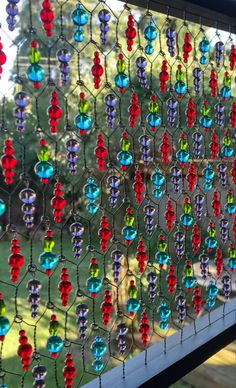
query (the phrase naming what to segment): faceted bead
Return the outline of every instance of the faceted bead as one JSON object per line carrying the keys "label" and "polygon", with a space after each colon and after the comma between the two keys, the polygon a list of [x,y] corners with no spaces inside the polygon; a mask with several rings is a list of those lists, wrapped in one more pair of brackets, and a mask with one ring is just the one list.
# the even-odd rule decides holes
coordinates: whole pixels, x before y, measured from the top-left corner
{"label": "faceted bead", "polygon": [[126,88],[129,84],[129,78],[126,74],[122,73],[118,73],[115,77],[115,83],[118,88]]}
{"label": "faceted bead", "polygon": [[5,213],[6,209],[6,205],[4,201],[1,199],[0,200],[0,216],[1,216]]}
{"label": "faceted bead", "polygon": [[52,337],[48,338],[47,345],[47,349],[49,353],[56,353],[60,352],[63,347],[63,343],[62,339],[58,336],[50,336]]}
{"label": "faceted bead", "polygon": [[37,175],[42,179],[48,179],[52,176],[54,172],[54,168],[52,164],[48,162],[44,161],[40,161],[35,165],[34,170],[36,174]]}
{"label": "faceted bead", "polygon": [[134,240],[137,235],[137,230],[132,226],[125,226],[122,230],[122,234],[125,240],[130,241]]}
{"label": "faceted bead", "polygon": [[43,252],[39,257],[39,263],[43,269],[48,270],[50,270],[54,268],[58,261],[58,258],[54,252]]}
{"label": "faceted bead", "polygon": [[102,282],[101,279],[100,279],[96,277],[90,277],[87,281],[87,289],[89,293],[94,294],[92,293],[97,293],[101,290],[102,286]]}
{"label": "faceted bead", "polygon": [[78,129],[83,130],[89,130],[91,128],[92,124],[92,118],[89,116],[85,114],[80,114],[75,117],[75,124]]}
{"label": "faceted bead", "polygon": [[4,316],[0,316],[0,336],[4,336],[6,335],[10,328],[10,323],[8,319]]}
{"label": "faceted bead", "polygon": [[28,67],[27,72],[28,79],[33,82],[42,82],[45,76],[45,72],[43,68],[38,64],[36,63],[37,64],[33,64]]}

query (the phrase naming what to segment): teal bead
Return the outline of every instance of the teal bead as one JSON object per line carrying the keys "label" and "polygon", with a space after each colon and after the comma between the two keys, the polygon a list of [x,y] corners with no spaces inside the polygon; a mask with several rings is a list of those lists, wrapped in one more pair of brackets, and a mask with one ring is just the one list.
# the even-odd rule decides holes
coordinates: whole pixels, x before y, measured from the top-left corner
{"label": "teal bead", "polygon": [[205,36],[199,44],[199,50],[202,52],[200,53],[205,53],[209,52],[210,48],[210,43],[206,37]]}
{"label": "teal bead", "polygon": [[204,170],[203,175],[205,179],[209,180],[213,180],[215,175],[214,171],[211,166],[207,166]]}
{"label": "teal bead", "polygon": [[58,259],[57,255],[53,252],[43,252],[39,257],[39,263],[42,268],[46,270],[50,270],[54,268],[56,265],[58,261]]}
{"label": "teal bead", "polygon": [[92,294],[93,293],[97,293],[101,290],[102,286],[102,282],[100,278],[94,277],[90,277],[89,279],[88,277],[87,284],[87,288],[88,292]]}
{"label": "teal bead", "polygon": [[234,152],[233,148],[229,146],[223,146],[222,149],[222,154],[223,156],[229,158],[227,157],[232,157]]}
{"label": "teal bead", "polygon": [[10,323],[8,319],[4,316],[0,316],[0,336],[4,336],[6,335],[10,328]]}
{"label": "teal bead", "polygon": [[200,59],[200,63],[201,65],[205,65],[208,64],[208,58],[204,56],[201,56]]}
{"label": "teal bead", "polygon": [[184,163],[188,162],[188,161],[190,157],[190,155],[188,151],[184,150],[179,150],[178,152],[177,150],[176,156],[179,162]]}
{"label": "teal bead", "polygon": [[48,179],[52,177],[54,173],[54,168],[52,164],[48,162],[44,161],[40,161],[35,165],[34,170],[37,176],[42,179]]}
{"label": "teal bead", "polygon": [[155,23],[150,22],[148,26],[144,29],[144,34],[145,38],[149,41],[152,41],[156,39],[158,34],[158,32],[154,24]]}
{"label": "teal bead", "polygon": [[137,235],[137,230],[132,226],[125,226],[122,230],[122,234],[124,239],[128,241],[130,241],[134,240]]}
{"label": "teal bead", "polygon": [[130,313],[135,313],[139,310],[140,306],[140,304],[138,300],[134,298],[129,298],[127,302],[127,311]]}
{"label": "teal bead", "polygon": [[71,16],[72,18],[73,23],[78,26],[83,26],[87,24],[88,22],[89,16],[87,12],[86,12],[81,4],[77,4],[76,9],[73,11]]}
{"label": "teal bead", "polygon": [[86,114],[81,114],[80,112],[75,118],[75,124],[77,128],[83,131],[85,130],[89,130],[91,128],[92,124],[92,118]]}
{"label": "teal bead", "polygon": [[225,205],[226,212],[227,214],[232,215],[236,213],[236,205],[233,204],[233,203],[229,203]]}
{"label": "teal bead", "polygon": [[228,267],[232,270],[235,270],[236,268],[236,258],[230,258],[228,263]]}
{"label": "teal bead", "polygon": [[180,217],[180,221],[181,223],[184,227],[188,227],[192,225],[193,221],[193,216],[190,214],[183,214]]}
{"label": "teal bead", "polygon": [[169,255],[165,252],[158,252],[156,255],[156,259],[157,263],[163,265],[168,263],[170,259]]}
{"label": "teal bead", "polygon": [[6,386],[8,385],[4,383],[0,385],[0,388],[9,388]]}
{"label": "teal bead", "polygon": [[183,278],[183,284],[186,289],[192,289],[194,287],[195,283],[195,278],[192,276],[187,276]]}
{"label": "teal bead", "polygon": [[227,86],[224,86],[221,90],[221,97],[227,99],[231,97],[231,88]]}
{"label": "teal bead", "polygon": [[213,186],[211,181],[208,181],[204,182],[203,186],[204,190],[208,191],[212,189]]}
{"label": "teal bead", "polygon": [[199,121],[202,126],[206,128],[210,128],[212,124],[213,120],[208,116],[203,116]]}
{"label": "teal bead", "polygon": [[186,84],[182,81],[177,81],[175,84],[175,91],[177,94],[181,94],[181,95],[186,93],[187,87],[186,89]]}
{"label": "teal bead", "polygon": [[28,67],[27,72],[28,79],[33,82],[42,82],[44,80],[45,76],[45,72],[43,68],[38,64],[33,64]]}
{"label": "teal bead", "polygon": [[104,368],[104,364],[102,360],[98,359],[94,361],[93,360],[92,366],[95,372],[99,372]]}
{"label": "teal bead", "polygon": [[168,322],[166,321],[162,321],[159,323],[160,329],[165,330],[169,329],[168,328]]}
{"label": "teal bead", "polygon": [[165,176],[161,173],[159,169],[156,169],[154,173],[152,174],[151,178],[152,182],[155,186],[159,186],[159,187],[165,184]]}
{"label": "teal bead", "polygon": [[159,199],[162,197],[163,193],[164,192],[160,189],[155,189],[154,191],[153,189],[153,194],[154,198]]}
{"label": "teal bead", "polygon": [[122,73],[118,73],[115,77],[115,83],[118,88],[124,88],[128,87],[129,83],[129,78],[126,74]]}
{"label": "teal bead", "polygon": [[154,53],[154,48],[152,44],[147,44],[149,45],[146,45],[145,49],[145,53],[148,55],[150,55]]}
{"label": "teal bead", "polygon": [[102,337],[97,336],[91,346],[91,350],[92,354],[94,357],[99,359],[106,353],[107,349],[107,347]]}
{"label": "teal bead", "polygon": [[47,345],[47,351],[50,353],[57,353],[61,351],[63,347],[63,340],[58,336],[52,336],[48,338]]}
{"label": "teal bead", "polygon": [[99,196],[100,190],[96,183],[95,183],[93,179],[89,179],[87,184],[85,184],[84,189],[85,195],[88,199],[93,200],[97,198]]}
{"label": "teal bead", "polygon": [[210,249],[214,249],[216,248],[218,244],[217,240],[213,237],[207,237],[205,240],[205,245]]}
{"label": "teal bead", "polygon": [[86,208],[89,214],[96,214],[97,210],[98,212],[99,205],[95,203],[91,202],[86,206]]}
{"label": "teal bead", "polygon": [[84,41],[84,34],[81,30],[77,30],[74,34],[74,38],[75,42],[80,43]]}
{"label": "teal bead", "polygon": [[6,209],[6,205],[4,201],[1,199],[0,200],[0,216],[1,216],[5,213]]}
{"label": "teal bead", "polygon": [[207,305],[210,310],[213,306],[214,308],[215,303],[215,299],[208,299],[207,301]]}
{"label": "teal bead", "polygon": [[162,321],[166,321],[169,317],[171,313],[171,308],[170,310],[169,306],[165,305],[161,305],[161,307],[159,309],[159,316]]}
{"label": "teal bead", "polygon": [[147,116],[146,120],[149,125],[153,127],[157,127],[161,125],[161,119],[160,115],[159,115],[156,113],[151,113]]}
{"label": "teal bead", "polygon": [[207,288],[207,293],[210,299],[214,299],[216,298],[218,293],[218,289],[216,285],[214,283],[210,283],[210,284]]}
{"label": "teal bead", "polygon": [[123,166],[130,166],[133,162],[133,157],[131,153],[127,151],[120,151],[117,156],[117,159],[120,165]]}

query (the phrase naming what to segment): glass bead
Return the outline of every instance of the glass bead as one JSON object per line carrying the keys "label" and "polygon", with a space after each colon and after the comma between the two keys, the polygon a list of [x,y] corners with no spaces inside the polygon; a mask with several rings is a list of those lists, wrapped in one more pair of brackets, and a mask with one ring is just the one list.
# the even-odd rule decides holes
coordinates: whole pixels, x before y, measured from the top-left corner
{"label": "glass bead", "polygon": [[102,283],[101,279],[100,279],[96,277],[90,277],[87,281],[87,291],[92,294],[94,293],[98,293],[101,289],[102,287]]}
{"label": "glass bead", "polygon": [[115,77],[115,83],[118,88],[126,88],[129,84],[129,78],[126,74],[122,73],[118,73]]}
{"label": "glass bead", "polygon": [[206,53],[209,52],[210,48],[210,43],[209,41],[205,36],[199,44],[199,49],[202,53]]}
{"label": "glass bead", "polygon": [[222,151],[223,156],[229,158],[227,157],[232,157],[234,152],[233,148],[229,146],[223,146]]}
{"label": "glass bead", "polygon": [[168,322],[162,321],[159,323],[160,328],[163,330],[167,330],[168,328]]}
{"label": "glass bead", "polygon": [[45,237],[43,244],[44,253],[45,252],[52,252],[55,245],[55,242],[52,237]]}
{"label": "glass bead", "polygon": [[154,113],[150,113],[149,115],[148,113],[147,120],[148,124],[153,127],[157,127],[160,126],[161,122],[161,118],[158,114]]}
{"label": "glass bead", "polygon": [[50,157],[50,149],[45,145],[46,146],[41,146],[38,152],[37,151],[37,156],[40,161],[48,161]]}
{"label": "glass bead", "polygon": [[38,176],[42,179],[48,179],[52,176],[54,172],[54,168],[52,164],[48,162],[44,161],[40,161],[35,165],[34,170],[37,176]]}
{"label": "glass bead", "polygon": [[45,76],[45,72],[43,68],[38,64],[31,64],[27,70],[27,75],[29,80],[33,82],[41,82],[43,81]]}
{"label": "glass bead", "polygon": [[130,241],[134,240],[137,235],[137,230],[132,226],[125,226],[122,230],[122,234],[125,240]]}
{"label": "glass bead", "polygon": [[93,360],[92,366],[95,371],[95,372],[99,372],[103,369],[104,365],[103,361],[99,359],[98,359],[94,361]]}
{"label": "glass bead", "polygon": [[165,184],[165,178],[163,174],[161,173],[159,169],[156,169],[154,173],[153,173],[151,178],[152,182],[155,186],[161,186]]}
{"label": "glass bead", "polygon": [[128,139],[124,138],[122,138],[120,142],[122,152],[123,151],[129,151],[131,144],[131,143]]}
{"label": "glass bead", "polygon": [[74,38],[75,42],[80,43],[84,41],[84,33],[82,31],[78,30],[74,33]]}
{"label": "glass bead", "polygon": [[4,316],[0,316],[0,336],[5,336],[9,330],[10,328],[10,324],[9,320],[5,317]]}
{"label": "glass bead", "polygon": [[18,93],[14,96],[14,99],[17,106],[21,108],[25,108],[28,105],[29,99],[26,93],[24,92],[20,92]]}
{"label": "glass bead", "polygon": [[185,94],[186,92],[186,84],[182,81],[177,81],[175,84],[175,92],[178,94]]}
{"label": "glass bead", "polygon": [[145,52],[148,56],[149,55],[153,54],[154,50],[154,48],[152,44],[148,44],[148,46],[147,44],[145,48]]}
{"label": "glass bead", "polygon": [[100,22],[107,23],[108,23],[111,17],[111,16],[110,12],[106,9],[101,9],[103,10],[100,10],[98,14],[98,19],[99,17]]}
{"label": "glass bead", "polygon": [[106,353],[107,349],[107,347],[104,341],[101,337],[97,336],[98,337],[95,337],[94,341],[91,346],[91,351],[94,357],[96,358],[100,358]]}
{"label": "glass bead", "polygon": [[217,247],[218,243],[216,239],[213,237],[208,237],[205,239],[205,243],[209,249],[213,249]]}
{"label": "glass bead", "polygon": [[6,205],[4,201],[1,199],[0,200],[0,216],[1,216],[5,213],[6,209]]}
{"label": "glass bead", "polygon": [[193,222],[193,218],[192,215],[188,214],[182,214],[180,218],[180,221],[183,226],[187,227],[191,226]]}
{"label": "glass bead", "polygon": [[121,166],[130,166],[133,162],[133,158],[132,154],[126,151],[120,151],[117,156],[117,160],[118,160]]}
{"label": "glass bead", "polygon": [[213,121],[210,117],[206,116],[204,116],[200,119],[200,123],[203,127],[208,128],[210,128],[212,124],[212,120]]}
{"label": "glass bead", "polygon": [[181,150],[177,151],[176,155],[178,160],[182,163],[184,163],[188,162],[188,161],[190,157],[190,155],[188,151],[184,150]]}
{"label": "glass bead", "polygon": [[90,181],[84,186],[84,190],[86,197],[90,199],[91,200],[95,199],[99,196],[100,190],[98,186],[94,183]]}
{"label": "glass bead", "polygon": [[191,276],[188,276],[184,277],[183,281],[184,287],[188,289],[192,289],[194,287],[195,283],[195,278]]}
{"label": "glass bead", "polygon": [[54,268],[58,261],[58,259],[57,255],[53,252],[43,252],[39,257],[39,263],[42,268],[46,270],[50,270]]}
{"label": "glass bead", "polygon": [[149,41],[155,40],[157,38],[158,32],[154,24],[151,22],[144,30],[144,34],[145,38]]}
{"label": "glass bead", "polygon": [[91,117],[85,114],[78,114],[75,118],[75,124],[78,129],[83,130],[88,130],[90,129],[92,125],[92,121]]}
{"label": "glass bead", "polygon": [[200,59],[200,64],[203,65],[204,65],[208,64],[208,60],[207,57],[203,56],[201,56]]}
{"label": "glass bead", "polygon": [[52,337],[48,338],[47,345],[47,349],[49,353],[57,353],[61,351],[63,347],[63,340],[58,336],[50,336]]}
{"label": "glass bead", "polygon": [[88,23],[88,19],[89,17],[87,12],[86,12],[81,4],[77,4],[76,9],[73,11],[71,16],[72,18],[73,23],[78,26],[83,26],[87,24]]}
{"label": "glass bead", "polygon": [[159,199],[162,197],[163,193],[161,189],[155,189],[154,188],[153,193],[154,198]]}
{"label": "glass bead", "polygon": [[31,64],[35,64],[39,62],[41,57],[41,55],[39,51],[34,49],[33,49],[32,53],[29,56],[29,60]]}
{"label": "glass bead", "polygon": [[226,98],[227,99],[231,97],[231,88],[228,86],[224,86],[221,90],[221,96],[222,98]]}
{"label": "glass bead", "polygon": [[225,206],[227,214],[232,215],[236,213],[236,205],[233,204],[233,203],[230,203],[226,204],[226,208]]}
{"label": "glass bead", "polygon": [[133,226],[133,225],[135,221],[135,217],[131,214],[126,214],[125,219],[125,225],[128,226]]}
{"label": "glass bead", "polygon": [[168,254],[165,252],[158,252],[156,255],[156,259],[157,263],[163,265],[168,263],[170,258]]}
{"label": "glass bead", "polygon": [[236,258],[230,258],[228,263],[228,267],[232,270],[235,270],[236,268]]}
{"label": "glass bead", "polygon": [[209,286],[207,288],[207,292],[208,296],[212,299],[212,298],[216,298],[217,294],[218,294],[218,290],[217,286],[213,283],[211,282]]}
{"label": "glass bead", "polygon": [[134,298],[129,298],[127,302],[127,309],[129,313],[132,312],[130,313],[135,313],[139,310],[140,306],[140,304],[138,300]]}
{"label": "glass bead", "polygon": [[171,312],[170,308],[166,305],[163,304],[159,309],[159,313],[160,319],[166,321],[170,315],[171,313]]}
{"label": "glass bead", "polygon": [[89,214],[96,214],[96,213],[98,210],[99,209],[99,205],[98,205],[94,203],[89,203],[86,207]]}

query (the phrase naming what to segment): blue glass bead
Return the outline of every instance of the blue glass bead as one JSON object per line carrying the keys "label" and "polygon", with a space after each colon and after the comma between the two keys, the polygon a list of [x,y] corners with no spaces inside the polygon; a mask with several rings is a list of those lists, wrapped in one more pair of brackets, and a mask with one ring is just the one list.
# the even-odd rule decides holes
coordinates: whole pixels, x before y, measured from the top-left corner
{"label": "blue glass bead", "polygon": [[145,38],[149,41],[155,40],[157,38],[158,32],[154,24],[154,23],[151,22],[144,30],[144,34]]}
{"label": "blue glass bead", "polygon": [[236,213],[236,205],[235,205],[231,203],[227,203],[225,207],[227,214],[232,215]]}
{"label": "blue glass bead", "polygon": [[166,321],[162,321],[159,323],[160,329],[165,330],[169,329],[168,328],[168,322]]}
{"label": "blue glass bead", "polygon": [[148,114],[148,115],[146,120],[149,125],[153,127],[157,127],[160,126],[161,122],[161,117],[156,113],[152,113]]}
{"label": "blue glass bead", "polygon": [[213,121],[209,116],[205,116],[201,117],[199,121],[202,126],[206,128],[210,128],[212,124],[212,120]]}
{"label": "blue glass bead", "polygon": [[216,285],[212,283],[207,287],[207,293],[210,299],[214,299],[216,298],[218,293],[218,289]]}
{"label": "blue glass bead", "polygon": [[168,263],[170,258],[168,254],[165,252],[158,252],[156,255],[156,259],[157,263],[163,265]]}
{"label": "blue glass bead", "polygon": [[6,12],[7,12],[9,16],[13,17],[17,15],[19,11],[18,6],[13,4],[8,4],[6,7]]}
{"label": "blue glass bead", "polygon": [[86,207],[87,210],[89,214],[96,214],[97,210],[98,212],[99,205],[96,204],[92,202],[90,202]]}
{"label": "blue glass bead", "polygon": [[185,94],[186,92],[186,84],[182,81],[177,81],[175,84],[175,92],[178,94]]}
{"label": "blue glass bead", "polygon": [[161,189],[155,189],[154,191],[153,189],[153,194],[154,198],[158,199],[162,197],[163,193]]}
{"label": "blue glass bead", "polygon": [[48,179],[52,176],[54,172],[54,168],[52,164],[48,162],[44,161],[40,161],[35,165],[34,170],[37,176],[41,178],[42,179]]}
{"label": "blue glass bead", "polygon": [[231,96],[231,88],[227,86],[224,86],[221,90],[221,97],[224,98],[230,98]]}
{"label": "blue glass bead", "polygon": [[35,191],[29,188],[24,188],[26,189],[22,189],[19,194],[19,197],[22,202],[26,204],[30,204],[34,203],[36,199],[36,195]]}
{"label": "blue glass bead", "polygon": [[134,227],[130,226],[125,226],[122,230],[122,234],[125,240],[130,241],[134,240],[137,235],[137,231]]}
{"label": "blue glass bead", "polygon": [[57,255],[53,252],[43,252],[39,257],[39,263],[42,268],[46,270],[50,270],[54,268],[56,265],[58,261],[58,259]]}
{"label": "blue glass bead", "polygon": [[152,44],[151,43],[147,45],[146,45],[145,49],[145,53],[148,55],[149,55],[153,54],[154,50],[154,48]]}
{"label": "blue glass bead", "polygon": [[216,248],[218,244],[217,240],[213,237],[207,237],[205,240],[205,242],[206,246],[210,249],[212,249]]}
{"label": "blue glass bead", "polygon": [[132,313],[136,313],[139,309],[140,308],[140,304],[138,300],[134,298],[129,298],[127,302],[127,311]]}
{"label": "blue glass bead", "polygon": [[180,221],[182,225],[186,227],[191,226],[193,222],[193,218],[192,215],[188,214],[182,214],[180,217]]}
{"label": "blue glass bead", "polygon": [[61,49],[59,49],[56,54],[59,61],[63,63],[65,63],[69,62],[71,58],[71,53],[67,50],[69,49],[63,48]]}
{"label": "blue glass bead", "polygon": [[6,209],[6,205],[4,201],[1,199],[0,200],[0,216],[1,216],[5,213]]}
{"label": "blue glass bead", "polygon": [[229,146],[223,146],[222,151],[223,156],[229,158],[227,157],[232,157],[234,152],[233,148]]}
{"label": "blue glass bead", "polygon": [[75,42],[80,43],[84,41],[84,33],[80,30],[78,29],[74,34],[74,38]]}
{"label": "blue glass bead", "polygon": [[169,306],[165,305],[162,305],[159,309],[159,313],[160,319],[166,321],[170,315],[171,314],[171,310],[170,310]]}
{"label": "blue glass bead", "polygon": [[63,347],[63,340],[58,336],[52,336],[48,338],[47,345],[47,351],[50,353],[56,353],[60,352]]}
{"label": "blue glass bead", "polygon": [[202,53],[206,53],[209,52],[210,48],[210,43],[206,37],[205,36],[199,44],[199,49]]}
{"label": "blue glass bead", "polygon": [[9,320],[5,317],[4,316],[0,316],[0,336],[5,336],[9,330],[10,328],[10,324]]}
{"label": "blue glass bead", "polygon": [[230,258],[228,263],[228,267],[232,270],[235,270],[236,268],[236,258]]}
{"label": "blue glass bead", "polygon": [[164,175],[159,171],[161,170],[155,170],[155,171],[152,175],[151,179],[153,184],[156,186],[161,186],[165,184],[165,179]]}
{"label": "blue glass bead", "polygon": [[208,168],[207,166],[204,170],[204,171],[203,175],[205,179],[209,180],[213,180],[215,175],[214,171],[211,167],[210,165]]}
{"label": "blue glass bead", "polygon": [[89,130],[91,128],[92,124],[92,118],[89,116],[85,114],[78,114],[75,118],[75,124],[78,129],[83,130]]}
{"label": "blue glass bead", "polygon": [[178,162],[184,163],[188,162],[190,155],[188,151],[184,150],[179,150],[180,151],[177,151],[176,155],[178,160],[180,161]]}
{"label": "blue glass bead", "polygon": [[214,307],[215,303],[215,300],[213,299],[208,299],[207,301],[207,305],[210,310],[212,307]]}
{"label": "blue glass bead", "polygon": [[121,166],[130,166],[133,162],[133,157],[131,153],[127,151],[120,151],[117,156],[117,160],[118,160]]}
{"label": "blue glass bead", "polygon": [[89,17],[87,12],[86,12],[81,4],[77,4],[76,9],[73,11],[71,16],[73,21],[75,25],[82,26],[86,25],[88,23],[88,19]]}
{"label": "blue glass bead", "polygon": [[192,276],[186,276],[185,278],[184,276],[183,283],[184,287],[188,289],[192,289],[194,287],[195,283],[195,278]]}
{"label": "blue glass bead", "polygon": [[212,189],[213,185],[211,181],[208,181],[204,182],[203,186],[204,190],[209,191]]}
{"label": "blue glass bead", "polygon": [[39,64],[35,63],[36,64],[32,64],[28,67],[27,72],[28,79],[33,82],[42,82],[45,76],[45,72],[44,70]]}
{"label": "blue glass bead", "polygon": [[98,19],[99,17],[100,22],[107,23],[108,23],[111,17],[111,16],[110,12],[106,9],[101,9],[103,10],[100,10],[98,14]]}
{"label": "blue glass bead", "polygon": [[92,294],[93,293],[97,293],[101,290],[102,286],[102,282],[100,278],[94,277],[90,277],[87,281],[87,291]]}
{"label": "blue glass bead", "polygon": [[9,388],[6,386],[8,385],[4,383],[0,385],[0,388]]}
{"label": "blue glass bead", "polygon": [[91,347],[91,351],[94,357],[99,359],[100,358],[106,353],[107,349],[107,347],[102,337],[97,336],[94,341]]}
{"label": "blue glass bead", "polygon": [[122,73],[118,73],[115,77],[115,83],[118,88],[126,88],[129,84],[129,78],[126,74]]}
{"label": "blue glass bead", "polygon": [[203,56],[201,56],[200,59],[200,64],[203,65],[204,65],[208,64],[208,60],[207,57]]}
{"label": "blue glass bead", "polygon": [[94,361],[93,360],[92,366],[95,372],[99,372],[103,369],[104,365],[103,361],[99,359],[98,359]]}
{"label": "blue glass bead", "polygon": [[84,190],[86,197],[90,199],[90,200],[94,200],[95,199],[99,196],[100,190],[96,183],[95,184],[93,180],[89,180],[89,182],[84,186]]}

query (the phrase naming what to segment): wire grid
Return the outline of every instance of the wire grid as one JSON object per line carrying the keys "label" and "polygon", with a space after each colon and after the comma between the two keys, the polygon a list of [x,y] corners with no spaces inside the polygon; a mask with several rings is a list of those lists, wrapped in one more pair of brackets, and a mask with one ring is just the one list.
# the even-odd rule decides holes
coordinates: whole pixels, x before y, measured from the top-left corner
{"label": "wire grid", "polygon": [[[53,38],[47,39],[35,16],[41,9],[41,2],[24,1],[18,23],[19,27],[24,14],[28,16],[29,28],[23,30],[21,36],[12,39],[9,31],[1,28],[2,42],[10,40],[16,50],[16,60],[13,72],[15,82],[12,88],[12,95],[21,89],[30,96],[26,130],[21,135],[15,130],[12,98],[2,95],[1,127],[3,140],[11,138],[15,147],[18,163],[13,185],[9,187],[3,181],[0,188],[1,198],[7,202],[7,212],[2,222],[1,247],[6,262],[11,238],[18,238],[25,258],[25,263],[21,270],[19,283],[12,283],[4,270],[0,275],[1,289],[7,308],[7,316],[11,323],[11,329],[1,347],[1,373],[2,383],[8,386],[32,386],[33,378],[30,372],[23,372],[17,354],[19,329],[24,329],[34,350],[30,368],[40,363],[47,367],[47,375],[44,380],[56,387],[63,387],[63,369],[66,353],[72,352],[77,372],[73,386],[80,386],[98,374],[92,369],[93,359],[90,348],[96,335],[101,335],[107,346],[102,373],[122,361],[125,377],[125,360],[142,349],[148,354],[148,346],[163,339],[165,351],[165,337],[197,318],[194,312],[192,301],[193,292],[187,293],[182,281],[185,259],[191,260],[204,302],[201,314],[210,312],[206,305],[206,287],[213,278],[221,288],[223,275],[229,275],[235,284],[235,279],[227,266],[227,248],[233,240],[233,220],[228,217],[224,209],[229,184],[234,189],[231,173],[232,159],[226,160],[220,154],[216,161],[211,160],[209,144],[213,130],[217,133],[221,147],[225,130],[229,131],[235,148],[235,130],[230,128],[230,113],[233,97],[223,103],[225,107],[225,118],[223,127],[217,126],[214,116],[216,103],[222,102],[221,97],[211,98],[209,88],[210,70],[215,67],[213,46],[221,38],[225,44],[225,55],[220,67],[216,68],[219,85],[222,85],[224,72],[229,69],[228,57],[231,44],[235,42],[235,35],[207,28],[189,22],[184,14],[182,20],[159,14],[125,4],[116,10],[106,1],[81,3],[89,15],[89,24],[84,27],[85,41],[77,45],[73,39],[74,27],[70,15],[76,6],[73,1],[52,1],[55,18]],[[215,222],[219,247],[223,250],[224,266],[222,274],[218,277],[212,264],[205,282],[199,274],[199,254],[206,251],[204,241],[210,219]],[[193,205],[196,194],[202,194],[205,199],[201,220],[194,219],[201,231],[202,241],[199,253],[193,254],[191,243],[192,228],[186,231],[182,228],[179,221],[185,196],[190,197]],[[189,163],[181,169],[180,190],[176,193],[171,182],[171,168],[179,165],[176,155],[180,133],[186,133],[190,146],[190,160],[196,167],[198,178],[194,192],[188,192],[187,178]],[[135,226],[146,247],[148,259],[143,275],[139,272],[136,257],[138,238],[127,248],[121,233],[124,224],[123,217],[128,206],[132,207],[135,217]],[[32,158],[37,162],[36,154],[41,137],[46,139],[51,148],[55,173],[47,185],[41,185],[33,171]],[[25,74],[28,64],[25,52],[30,52],[30,43],[33,38],[38,41],[42,56],[40,63],[46,71],[46,78],[39,90],[33,89]],[[46,275],[38,264],[38,257],[42,250],[39,243],[49,225],[55,235],[58,263],[50,276]],[[161,234],[165,236],[169,254],[177,276],[177,286],[172,296],[168,293],[166,277],[169,267],[160,270],[155,258],[158,238]],[[20,210],[19,191],[28,186],[37,192],[35,226],[30,232],[25,229]],[[74,123],[74,118],[78,112],[79,92],[85,92],[90,105],[89,113],[93,119],[93,127],[89,135],[79,135]],[[64,348],[55,360],[51,358],[46,349],[50,317],[54,312],[59,322],[59,334],[64,341]],[[49,106],[50,94],[54,89],[58,92],[63,115],[59,122],[59,132],[55,136],[50,133],[44,109]],[[67,204],[61,224],[54,224],[50,203],[54,185],[57,180],[62,182]],[[89,177],[94,177],[100,188],[99,211],[91,217],[86,211],[83,187]],[[91,257],[96,257],[101,270],[102,290],[96,298],[90,296],[85,286]],[[124,172],[117,161],[117,154],[120,150],[119,140],[126,129],[132,144],[133,165]],[[26,301],[28,294],[25,286],[30,278],[41,280],[39,313],[35,319],[31,319],[30,304]],[[63,47],[68,48],[72,55],[70,80],[69,85],[63,86],[60,81],[59,63],[56,58],[56,51]],[[126,62],[129,85],[124,94],[120,94],[114,82],[115,66],[119,52],[123,54]],[[77,174],[69,177],[66,162],[66,141],[71,138],[78,140],[80,144]],[[75,221],[81,222],[85,229],[80,260],[76,260],[73,256],[69,226]],[[67,267],[73,288],[67,307],[62,307],[58,287],[62,267]],[[152,132],[146,122],[150,97],[154,94],[157,98],[162,125],[156,132]],[[99,36],[98,12],[103,8],[108,9],[112,16],[107,46],[101,46]],[[129,316],[126,306],[128,298],[127,289],[131,279],[136,281],[141,306],[134,318]],[[98,172],[93,150],[96,146],[97,134],[103,134],[108,153],[104,172]],[[99,50],[104,72],[100,89],[94,90],[91,71],[92,61],[90,54]],[[164,194],[160,200],[155,200],[152,194],[151,174],[158,165],[166,178]],[[105,123],[106,118],[104,97],[112,92],[118,100],[115,127],[111,130]],[[154,54],[150,56],[145,54],[144,48],[147,43],[143,36],[143,30],[151,19],[158,31]],[[100,251],[98,231],[102,215],[107,215],[112,236],[105,254]],[[86,340],[80,340],[75,309],[80,302],[86,302],[88,309]],[[109,191],[107,187],[107,177],[115,175],[121,179],[119,200],[115,209],[109,208]],[[132,52],[127,52],[124,31],[130,11],[134,16],[137,34]],[[204,132],[199,123],[201,105],[206,98],[209,102],[214,123],[210,132]],[[137,92],[141,111],[137,124],[134,128],[129,128],[129,117],[127,113],[132,92]],[[143,55],[147,61],[148,88],[141,89],[136,75],[135,58]],[[135,204],[133,186],[136,166],[141,170],[145,187],[145,194],[140,205]],[[103,325],[100,307],[106,289],[112,293],[113,309],[108,326]],[[179,100],[174,90],[175,74],[178,63],[184,68],[187,93]],[[212,46],[208,64],[204,67],[199,64],[198,44],[206,33]],[[142,161],[139,138],[144,133],[151,138],[152,161],[147,167]],[[172,309],[168,330],[162,331],[159,326],[158,307],[164,299]],[[155,227],[151,236],[146,235],[143,209],[146,204],[152,204],[156,210],[154,218]],[[122,253],[122,266],[118,285],[113,280],[111,252],[118,248]],[[147,348],[142,343],[138,327],[143,310],[148,313],[150,332]],[[185,113],[189,96],[193,97],[198,115],[193,129],[187,129]],[[171,146],[171,159],[166,166],[162,164],[160,148],[163,132],[168,132]],[[168,126],[166,100],[171,97],[179,101],[175,127]],[[167,51],[165,30],[170,25],[176,29],[176,54],[172,59]],[[203,190],[203,170],[208,162],[213,165],[216,175],[210,192]],[[168,63],[169,78],[167,93],[159,93],[159,75],[164,58]],[[198,131],[204,136],[201,157],[197,159],[193,157],[192,133]],[[172,231],[168,231],[164,215],[169,198],[173,202],[176,218]],[[193,49],[188,64],[183,63],[182,45],[185,32],[189,32]],[[149,301],[147,274],[154,271],[158,278],[154,304]],[[117,328],[120,323],[125,323],[128,331],[125,337],[126,349],[123,354],[118,351]],[[176,307],[179,294],[187,300],[187,315],[183,325],[179,322]],[[196,67],[201,67],[203,73],[199,97],[194,94],[192,71]],[[184,233],[185,250],[181,260],[177,260],[175,234],[178,230]],[[221,210],[220,218],[214,217],[211,201],[215,190],[220,192]],[[227,166],[227,186],[221,187],[217,166],[221,161]],[[220,220],[227,218],[229,222],[227,244],[220,239]],[[215,305],[227,302],[221,289]],[[232,71],[232,96],[235,88],[234,75]],[[213,261],[215,251],[208,255]],[[10,363],[12,359],[15,367],[13,372]]]}

